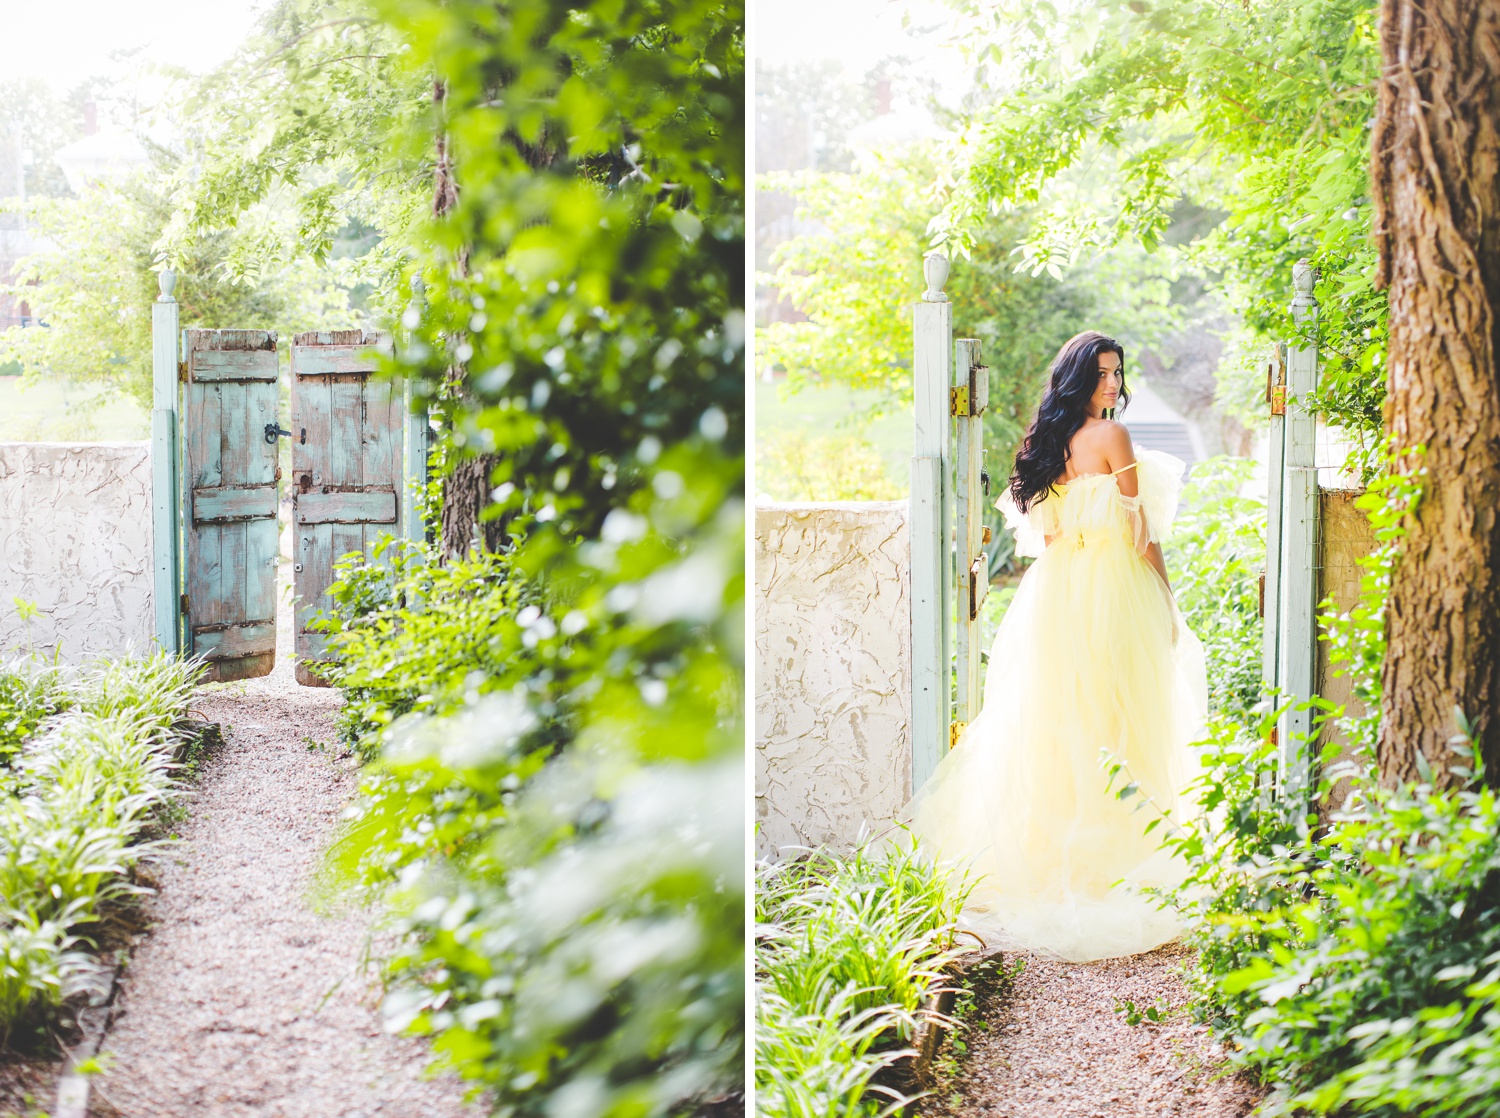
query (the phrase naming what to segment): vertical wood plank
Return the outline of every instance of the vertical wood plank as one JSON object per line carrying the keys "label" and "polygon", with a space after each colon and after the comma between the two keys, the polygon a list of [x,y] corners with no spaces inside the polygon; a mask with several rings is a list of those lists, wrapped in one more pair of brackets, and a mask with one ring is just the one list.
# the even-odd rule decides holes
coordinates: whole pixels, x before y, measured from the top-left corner
{"label": "vertical wood plank", "polygon": [[153,367],[152,472],[153,518],[153,596],[154,634],[157,644],[167,653],[178,653],[182,645],[180,597],[182,591],[179,546],[182,512],[178,434],[180,425],[178,379],[179,307],[173,295],[177,276],[164,268],[158,277],[160,295],[152,307]]}
{"label": "vertical wood plank", "polygon": [[[1314,346],[1301,344],[1287,348],[1288,405],[1285,420],[1285,466],[1282,565],[1280,584],[1279,680],[1285,698],[1298,703],[1314,694],[1316,665],[1316,621],[1317,473],[1315,465],[1315,415],[1304,401],[1317,387],[1318,352]],[[1280,789],[1283,797],[1303,799],[1311,785],[1311,711],[1293,711],[1283,714],[1278,729]],[[1319,305],[1313,295],[1315,276],[1306,259],[1293,266],[1293,281],[1296,294],[1291,307],[1298,326],[1315,324]]]}
{"label": "vertical wood plank", "polygon": [[191,488],[214,487],[222,484],[221,457],[221,394],[223,385],[219,383],[194,384],[190,385],[188,390],[190,422],[185,431],[188,460],[188,483]]}
{"label": "vertical wood plank", "polygon": [[363,424],[365,376],[358,374],[336,374],[331,377],[331,400],[329,454],[327,465],[329,484],[339,486],[358,486],[364,483],[363,465],[364,459],[362,433]]}
{"label": "vertical wood plank", "polygon": [[294,376],[293,418],[294,444],[294,486],[303,493],[330,483],[326,462],[330,436],[331,388],[329,376]]}
{"label": "vertical wood plank", "polygon": [[299,591],[302,595],[298,608],[298,633],[306,632],[308,622],[327,607],[326,587],[332,582],[333,551],[332,524],[298,525],[297,534],[301,549],[302,578],[298,582]]}
{"label": "vertical wood plank", "polygon": [[247,544],[246,521],[236,521],[223,524],[220,530],[221,563],[220,568],[220,621],[227,624],[240,624],[248,620],[247,565]]}
{"label": "vertical wood plank", "polygon": [[221,603],[222,524],[208,524],[197,526],[197,562],[191,572],[188,590],[191,607],[190,621],[193,628],[219,624],[223,621]]}
{"label": "vertical wood plank", "polygon": [[[913,629],[913,789],[920,787],[947,748],[952,711],[951,670],[953,584],[951,570],[951,421],[948,408],[952,353],[952,306],[940,292],[916,304],[913,311],[914,445],[911,526]],[[932,608],[935,622],[925,614]]]}
{"label": "vertical wood plank", "polygon": [[425,529],[418,511],[418,497],[426,482],[429,425],[425,405],[414,396],[412,379],[408,378],[403,382],[403,394],[406,430],[405,435],[405,455],[401,509],[401,521],[403,533],[407,539],[420,543],[425,540]]}
{"label": "vertical wood plank", "polygon": [[[979,617],[970,617],[972,568],[975,557],[983,557],[982,532],[983,521],[981,473],[982,466],[984,394],[975,390],[976,372],[981,362],[979,341],[972,339],[957,339],[952,371],[954,385],[969,390],[969,414],[957,416],[954,453],[956,518],[955,531],[954,595],[956,683],[955,721],[966,725],[976,717],[980,708],[980,671],[981,642]],[[983,578],[983,587],[973,586],[975,601],[982,600],[988,577]]]}
{"label": "vertical wood plank", "polygon": [[949,689],[942,659],[943,614],[945,610],[940,572],[945,559],[940,530],[940,494],[941,460],[934,456],[914,456],[911,461],[911,488],[909,524],[912,625],[912,790],[919,789],[936,768],[944,749],[938,727],[946,728],[949,704]]}
{"label": "vertical wood plank", "polygon": [[244,616],[247,621],[274,620],[276,601],[275,591],[276,567],[279,554],[278,522],[273,518],[262,518],[245,523],[246,588]]}

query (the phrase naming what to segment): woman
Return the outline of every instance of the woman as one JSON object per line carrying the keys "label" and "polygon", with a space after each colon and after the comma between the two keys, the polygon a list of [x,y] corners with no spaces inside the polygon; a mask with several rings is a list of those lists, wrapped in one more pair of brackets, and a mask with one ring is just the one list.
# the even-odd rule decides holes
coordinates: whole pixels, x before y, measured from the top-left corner
{"label": "woman", "polygon": [[[1139,954],[1176,937],[1179,927],[1140,887],[1176,884],[1182,867],[1159,847],[1163,829],[1192,808],[1183,793],[1198,770],[1191,744],[1199,736],[1207,706],[1202,647],[1184,624],[1171,593],[1159,543],[1175,513],[1183,462],[1159,451],[1134,451],[1125,427],[1106,416],[1126,401],[1122,346],[1098,332],[1085,332],[1066,342],[1051,366],[1050,381],[1020,450],[1007,493],[997,503],[1017,536],[1017,554],[1035,556],[999,628],[990,655],[983,709],[914,798],[906,814],[925,847],[944,859],[966,862],[980,877],[964,921],[993,944],[1019,946],[1077,961]],[[1151,819],[1168,817],[1147,835]]]}

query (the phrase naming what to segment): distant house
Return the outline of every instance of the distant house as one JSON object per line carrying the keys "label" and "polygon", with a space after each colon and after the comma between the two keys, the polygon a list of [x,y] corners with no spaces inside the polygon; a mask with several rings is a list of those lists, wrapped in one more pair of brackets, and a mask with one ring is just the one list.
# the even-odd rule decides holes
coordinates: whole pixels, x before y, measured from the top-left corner
{"label": "distant house", "polygon": [[1183,460],[1189,469],[1207,457],[1202,437],[1196,425],[1176,411],[1142,381],[1136,380],[1128,386],[1131,398],[1129,404],[1120,415],[1120,420],[1130,432],[1133,441],[1137,446],[1169,453]]}
{"label": "distant house", "polygon": [[81,196],[89,186],[102,180],[118,177],[146,163],[150,157],[142,144],[133,134],[117,131],[96,131],[59,149],[53,157],[63,170],[70,188]]}

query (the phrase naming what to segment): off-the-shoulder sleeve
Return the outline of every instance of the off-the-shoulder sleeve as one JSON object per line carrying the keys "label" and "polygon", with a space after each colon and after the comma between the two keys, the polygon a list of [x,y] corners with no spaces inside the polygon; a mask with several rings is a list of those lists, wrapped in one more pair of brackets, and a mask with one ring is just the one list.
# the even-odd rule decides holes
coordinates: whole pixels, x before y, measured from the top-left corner
{"label": "off-the-shoulder sleeve", "polygon": [[1005,526],[1016,533],[1016,554],[1026,558],[1039,558],[1047,548],[1047,537],[1058,535],[1058,512],[1055,501],[1034,501],[1028,513],[1016,508],[1016,499],[1008,488],[1001,492],[1001,500],[996,501],[995,506],[1005,517]]}
{"label": "off-the-shoulder sleeve", "polygon": [[1016,552],[1018,556],[1036,558],[1041,556],[1046,546],[1045,532],[1036,513],[1040,510],[1035,505],[1030,513],[1020,512],[1007,486],[994,506],[1002,512],[1006,525],[1016,536]]}
{"label": "off-the-shoulder sleeve", "polygon": [[1183,484],[1182,479],[1186,466],[1181,459],[1161,451],[1137,448],[1138,501],[1144,516],[1148,542],[1161,543],[1170,531],[1176,515]]}

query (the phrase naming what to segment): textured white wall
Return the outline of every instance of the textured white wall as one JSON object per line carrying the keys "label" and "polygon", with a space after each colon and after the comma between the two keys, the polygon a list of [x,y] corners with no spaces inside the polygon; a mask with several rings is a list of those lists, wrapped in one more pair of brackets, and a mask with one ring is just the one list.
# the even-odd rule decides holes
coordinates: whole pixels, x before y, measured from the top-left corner
{"label": "textured white wall", "polygon": [[758,855],[773,858],[787,845],[851,846],[865,823],[875,830],[891,819],[909,796],[911,777],[910,710],[911,673],[907,502],[824,504],[762,504],[756,506],[756,810]]}
{"label": "textured white wall", "polygon": [[[0,655],[29,647],[50,657],[56,649],[64,662],[117,653],[133,646],[144,651],[153,638],[151,472],[149,443],[90,444],[0,443]],[[27,625],[20,620],[14,598],[36,603],[41,613]]]}

